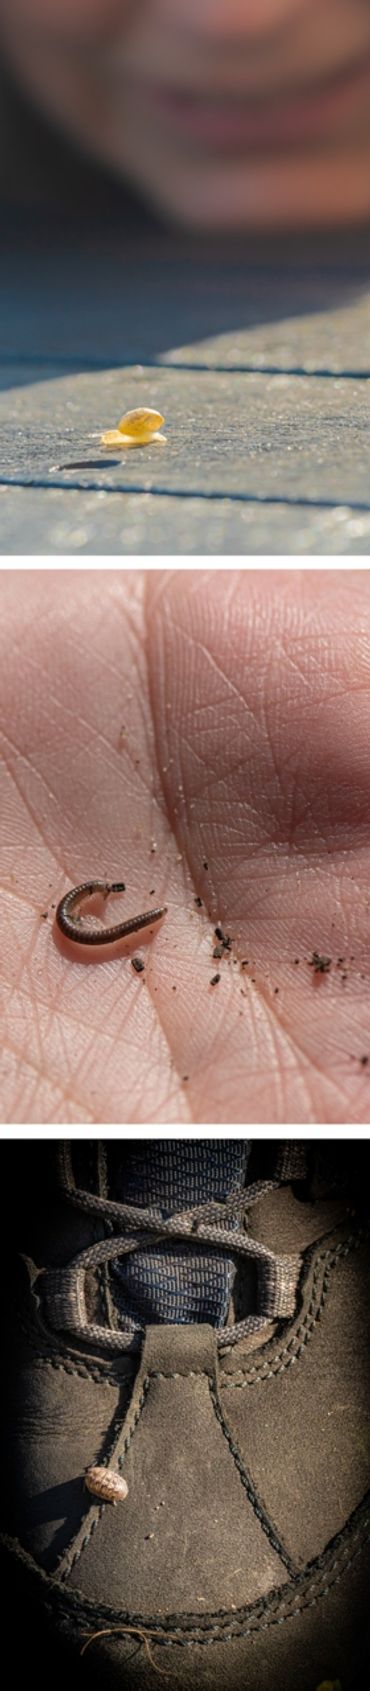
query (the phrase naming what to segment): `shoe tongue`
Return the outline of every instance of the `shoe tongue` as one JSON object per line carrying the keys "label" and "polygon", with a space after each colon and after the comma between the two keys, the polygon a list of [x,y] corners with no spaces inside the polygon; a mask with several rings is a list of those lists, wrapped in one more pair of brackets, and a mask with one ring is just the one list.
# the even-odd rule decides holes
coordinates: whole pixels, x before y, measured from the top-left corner
{"label": "shoe tongue", "polygon": [[[234,1189],[245,1186],[251,1145],[249,1141],[195,1140],[138,1141],[107,1145],[106,1196],[141,1207],[156,1205],[164,1218],[212,1199],[225,1200]],[[187,1243],[174,1241],[155,1244],[140,1249],[112,1265],[112,1276],[115,1286],[118,1319],[129,1316],[136,1324],[206,1322],[221,1328],[227,1319],[236,1268],[234,1259],[213,1247],[197,1244],[193,1238]],[[238,1224],[227,1221],[229,1228]]]}
{"label": "shoe tongue", "polygon": [[174,1140],[154,1140],[107,1145],[107,1176],[110,1189],[108,1195],[138,1206],[156,1205],[165,1216],[212,1199],[223,1201],[236,1187],[245,1185],[250,1146],[250,1142],[229,1140]]}

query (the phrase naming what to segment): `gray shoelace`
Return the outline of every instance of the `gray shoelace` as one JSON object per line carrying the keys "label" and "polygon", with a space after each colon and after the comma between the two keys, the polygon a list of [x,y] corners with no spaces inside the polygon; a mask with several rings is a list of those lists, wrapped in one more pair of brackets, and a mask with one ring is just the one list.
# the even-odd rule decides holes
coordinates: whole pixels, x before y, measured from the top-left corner
{"label": "gray shoelace", "polygon": [[216,1335],[219,1351],[232,1346],[242,1339],[260,1331],[267,1322],[287,1319],[294,1314],[301,1261],[299,1254],[277,1254],[250,1236],[243,1225],[249,1208],[259,1199],[279,1186],[280,1180],[268,1180],[234,1190],[222,1201],[212,1199],[179,1211],[165,1218],[157,1205],[137,1206],[116,1201],[65,1185],[65,1197],[75,1206],[100,1221],[111,1235],[81,1251],[66,1267],[43,1271],[37,1286],[48,1319],[53,1326],[91,1344],[97,1344],[117,1353],[135,1350],[141,1343],[145,1325],[124,1309],[120,1311],[119,1324],[111,1301],[107,1298],[107,1326],[101,1326],[89,1318],[86,1296],[86,1275],[112,1263],[116,1269],[119,1261],[130,1254],[160,1246],[164,1242],[175,1245],[181,1240],[192,1246],[187,1272],[191,1276],[194,1247],[210,1246],[217,1255],[224,1252],[234,1259],[239,1256],[254,1259],[257,1272],[257,1309],[243,1320],[222,1328]]}

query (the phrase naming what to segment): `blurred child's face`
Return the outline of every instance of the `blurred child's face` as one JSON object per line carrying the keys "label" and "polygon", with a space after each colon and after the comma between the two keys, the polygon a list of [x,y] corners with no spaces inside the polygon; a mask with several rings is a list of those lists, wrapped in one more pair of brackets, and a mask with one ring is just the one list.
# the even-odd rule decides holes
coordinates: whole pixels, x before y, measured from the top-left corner
{"label": "blurred child's face", "polygon": [[0,0],[0,30],[18,73],[41,103],[91,150],[147,195],[170,219],[201,230],[288,227],[346,221],[370,215],[370,0]]}

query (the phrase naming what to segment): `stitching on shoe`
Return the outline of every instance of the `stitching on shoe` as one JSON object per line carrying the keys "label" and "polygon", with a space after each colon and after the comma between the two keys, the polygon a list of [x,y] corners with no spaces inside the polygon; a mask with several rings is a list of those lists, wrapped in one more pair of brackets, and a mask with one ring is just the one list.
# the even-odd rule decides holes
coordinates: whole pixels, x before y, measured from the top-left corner
{"label": "stitching on shoe", "polygon": [[225,1423],[221,1407],[214,1387],[210,1384],[209,1388],[215,1416],[221,1428],[222,1433],[229,1447],[232,1457],[249,1500],[262,1529],[268,1538],[273,1548],[292,1576],[296,1570],[296,1565],[285,1548],[279,1534],[274,1527],[264,1506],[258,1499],[257,1494],[247,1473],[236,1445]]}
{"label": "stitching on shoe", "polygon": [[[51,1332],[44,1335],[36,1330],[31,1317],[15,1303],[15,1307],[19,1323],[32,1349],[37,1352],[38,1366],[49,1364],[97,1381],[111,1384],[117,1381],[116,1367],[119,1360],[118,1356],[113,1364],[107,1359],[96,1359],[92,1365],[88,1360],[71,1365],[55,1341]],[[348,1254],[352,1249],[356,1249],[368,1237],[369,1229],[365,1227],[359,1227],[358,1232],[336,1246],[321,1253],[317,1259],[314,1271],[314,1281],[319,1275],[321,1263],[330,1258],[328,1265],[328,1277],[336,1266],[339,1256]],[[247,1377],[243,1380],[236,1381],[227,1373],[220,1371],[220,1378],[223,1386],[239,1388],[248,1384],[262,1383],[262,1379],[272,1377],[278,1370],[272,1368],[269,1372],[261,1373],[267,1366],[262,1353],[259,1363],[244,1367],[241,1362],[238,1373],[244,1372]],[[310,1331],[306,1332],[299,1354],[303,1351],[314,1329],[320,1306],[314,1305],[312,1290],[311,1302],[300,1328],[296,1328],[289,1343],[274,1354],[273,1361],[278,1362],[285,1357],[296,1342],[298,1333],[303,1332],[309,1322],[310,1314],[314,1313]],[[47,1353],[46,1348],[47,1342],[54,1350],[54,1356]],[[273,1341],[269,1339],[264,1347],[263,1351],[272,1345]],[[283,1363],[281,1370],[290,1365],[291,1357],[288,1361]],[[251,1374],[261,1376],[258,1380],[250,1378]],[[107,1373],[109,1367],[111,1371],[108,1380]],[[326,1285],[322,1303],[327,1292]],[[312,1254],[317,1250],[313,1245]],[[127,1376],[118,1376],[123,1379]]]}
{"label": "stitching on shoe", "polygon": [[[304,1351],[313,1334],[316,1325],[327,1298],[331,1277],[332,1268],[336,1266],[336,1262],[328,1264],[323,1276],[321,1295],[317,1298],[317,1285],[322,1273],[321,1265],[323,1259],[321,1256],[314,1270],[311,1300],[301,1326],[295,1330],[288,1344],[275,1354],[271,1361],[280,1365],[276,1367],[266,1368],[266,1361],[251,1365],[250,1369],[245,1371],[245,1377],[242,1381],[233,1379],[228,1375],[223,1374],[222,1381],[223,1389],[231,1386],[241,1389],[245,1386],[262,1384],[267,1379],[274,1378],[291,1366]],[[303,1337],[301,1345],[296,1342],[303,1332]]]}
{"label": "stitching on shoe", "polygon": [[[93,1533],[102,1519],[106,1508],[110,1506],[103,1502],[92,1516],[90,1526],[82,1542],[72,1554],[59,1578],[64,1580],[68,1579],[75,1565],[80,1559],[83,1553],[89,1544]],[[119,1467],[121,1467],[125,1455],[129,1448],[142,1412],[143,1407],[149,1386],[149,1375],[144,1378],[141,1394],[135,1410],[129,1432],[124,1442],[122,1451],[118,1458]],[[120,1429],[117,1425],[117,1418],[116,1416],[111,1443],[106,1455],[107,1466],[116,1448],[118,1439],[120,1435]],[[64,1554],[68,1558],[68,1549]],[[92,1505],[95,1510],[97,1505]],[[71,1549],[73,1544],[72,1538]]]}
{"label": "stitching on shoe", "polygon": [[[129,1449],[142,1413],[142,1411],[152,1378],[180,1378],[189,1376],[177,1373],[163,1374],[158,1370],[152,1370],[144,1378],[141,1392],[128,1433],[123,1443],[123,1447],[118,1457],[118,1464],[121,1469],[126,1454]],[[89,1543],[93,1532],[102,1519],[107,1505],[103,1503],[98,1509],[98,1513],[93,1516],[91,1525],[81,1544],[74,1552],[63,1572],[59,1577],[67,1580],[76,1564]],[[197,1375],[209,1379],[209,1375],[203,1370],[189,1371],[193,1378]],[[110,1450],[109,1457],[113,1454],[117,1444],[117,1426]]]}
{"label": "stitching on shoe", "polygon": [[[236,1446],[223,1418],[222,1408],[212,1386],[208,1370],[178,1370],[166,1372],[153,1369],[145,1377],[140,1398],[135,1410],[131,1425],[118,1460],[121,1467],[139,1422],[151,1379],[178,1379],[185,1377],[207,1379],[215,1416],[218,1421],[252,1508],[274,1551],[286,1567],[289,1573],[294,1575],[295,1564],[284,1547],[258,1500],[247,1474]],[[286,1357],[282,1368],[268,1370],[261,1378],[236,1381],[227,1377],[222,1380],[222,1391],[226,1387],[241,1388],[251,1384],[262,1383],[263,1379],[273,1378],[301,1356],[314,1330],[326,1297],[332,1270],[341,1256],[346,1255],[360,1244],[364,1235],[362,1231],[361,1236],[350,1236],[347,1242],[342,1242],[335,1248],[321,1252],[314,1268],[311,1300],[303,1322],[280,1355]],[[76,1366],[47,1357],[39,1359],[41,1366],[52,1366],[83,1377],[92,1377],[109,1388],[118,1384],[115,1378],[107,1379],[100,1372],[92,1376],[92,1369]],[[75,1565],[79,1561],[104,1513],[106,1505],[102,1504],[98,1513],[92,1516],[91,1525],[82,1542],[75,1551],[60,1577],[67,1580]],[[325,1266],[321,1296],[315,1306],[316,1289],[323,1262]],[[305,1328],[305,1339],[297,1348],[295,1354],[288,1354]],[[117,1425],[110,1450],[110,1456],[117,1445]]]}
{"label": "stitching on shoe", "polygon": [[[2,1544],[44,1592],[43,1606],[52,1616],[57,1612],[70,1628],[85,1621],[111,1621],[118,1626],[120,1619],[148,1632],[158,1646],[169,1648],[173,1644],[191,1648],[198,1645],[231,1642],[269,1630],[272,1625],[283,1625],[319,1602],[321,1598],[327,1596],[351,1566],[370,1537],[370,1516],[364,1515],[370,1494],[369,1493],[352,1518],[354,1526],[359,1513],[364,1516],[356,1531],[348,1523],[329,1548],[317,1558],[316,1569],[312,1564],[307,1581],[307,1570],[292,1581],[290,1591],[285,1587],[257,1600],[255,1604],[245,1607],[230,1622],[230,1612],[221,1610],[200,1616],[194,1614],[169,1616],[165,1622],[149,1617],[116,1610],[106,1604],[98,1604],[78,1590],[70,1590],[67,1597],[56,1580],[39,1567],[32,1556],[17,1541],[1,1535]],[[324,1574],[334,1549],[342,1550],[342,1564],[334,1579],[320,1585],[314,1591],[316,1575]],[[276,1608],[291,1601],[289,1612],[276,1615]],[[305,1592],[308,1601],[299,1602],[299,1592]],[[338,1557],[331,1564],[331,1571],[338,1570]],[[243,1619],[252,1624],[255,1616],[255,1624],[243,1625]],[[186,1636],[192,1627],[192,1636]],[[296,1590],[298,1601],[293,1600]]]}
{"label": "stitching on shoe", "polygon": [[209,1380],[213,1377],[208,1369],[198,1369],[194,1370],[186,1369],[174,1371],[163,1371],[152,1369],[146,1377],[148,1381],[152,1378],[165,1379],[197,1378],[195,1377],[205,1378]]}
{"label": "stitching on shoe", "polygon": [[[51,1356],[42,1356],[37,1356],[34,1366],[38,1368],[51,1367],[59,1371],[65,1372],[85,1379],[92,1380],[100,1385],[108,1387],[116,1390],[119,1385],[125,1383],[125,1376],[121,1381],[115,1374],[111,1374],[108,1378],[104,1374],[92,1369],[77,1365],[72,1365],[66,1360],[58,1360]],[[127,1380],[128,1387],[132,1383]]]}
{"label": "stitching on shoe", "polygon": [[[263,1374],[261,1378],[270,1378],[287,1367],[301,1356],[314,1330],[326,1297],[332,1272],[341,1256],[346,1256],[360,1245],[366,1236],[367,1229],[359,1229],[359,1234],[349,1236],[348,1241],[342,1241],[337,1247],[321,1252],[314,1266],[311,1300],[302,1323],[297,1328],[287,1346],[274,1356],[273,1361],[278,1361],[281,1357],[288,1358],[283,1363],[283,1368],[271,1369]],[[270,1616],[267,1622],[262,1622],[239,1631],[235,1630],[238,1624],[233,1616],[232,1623],[233,1631],[223,1635],[226,1641],[232,1641],[238,1638],[246,1637],[259,1630],[268,1630],[271,1625],[282,1625],[305,1609],[317,1604],[321,1597],[328,1595],[361,1550],[362,1544],[367,1542],[369,1535],[368,1529],[370,1521],[366,1519],[353,1536],[346,1551],[345,1538],[348,1533],[348,1526],[343,1528],[336,1542],[340,1545],[343,1540],[341,1564],[335,1578],[329,1580],[329,1584],[318,1585],[316,1590],[317,1580],[326,1565],[329,1553],[328,1549],[318,1558],[315,1571],[311,1568],[310,1582],[306,1587],[306,1595],[314,1591],[314,1596],[300,1605],[295,1602],[289,1612],[276,1617]],[[91,1364],[72,1365],[65,1359],[49,1356],[42,1356],[37,1359],[40,1366],[53,1366],[67,1372],[89,1378],[94,1378],[100,1384],[117,1386],[118,1382],[115,1370],[108,1379],[98,1362],[97,1369],[94,1373]],[[286,1560],[278,1542],[275,1542],[270,1529],[265,1524],[257,1503],[248,1487],[247,1477],[244,1473],[239,1455],[222,1421],[222,1412],[218,1415],[217,1398],[214,1404],[215,1412],[220,1423],[248,1495],[262,1526],[282,1560]],[[153,1369],[145,1378],[141,1395],[133,1417],[131,1426],[120,1457],[120,1464],[123,1459],[123,1455],[129,1448],[140,1417],[151,1378],[182,1378],[178,1370],[167,1375]],[[94,1517],[89,1530],[68,1566],[65,1575],[58,1578],[67,1577],[89,1543],[103,1512],[104,1504]],[[222,1641],[219,1631],[212,1631],[205,1637],[194,1636],[189,1640],[179,1634],[178,1643],[192,1645],[199,1643],[210,1643]],[[228,1376],[224,1376],[223,1385],[239,1387],[243,1385],[259,1383],[256,1379],[246,1379],[242,1381],[235,1381]],[[201,1376],[208,1379],[211,1396],[213,1396],[209,1374],[204,1370],[188,1370],[188,1376]],[[100,1611],[97,1605],[94,1610],[94,1614],[106,1618],[107,1614],[117,1617],[117,1611],[108,1611],[106,1606]],[[320,1277],[322,1264],[324,1268],[321,1296],[315,1306],[317,1284]],[[253,1611],[249,1610],[250,1615],[263,1605],[271,1604],[275,1595],[270,1593],[267,1599],[259,1600]],[[82,1593],[70,1591],[67,1598],[77,1596],[82,1604],[86,1601]],[[171,1639],[157,1638],[156,1642],[170,1646]],[[330,1564],[329,1573],[338,1569],[338,1559]],[[297,1580],[299,1576],[301,1589],[301,1575],[293,1577],[293,1588],[297,1591]],[[252,1367],[250,1374],[257,1374],[263,1366],[263,1360],[259,1369]],[[200,1623],[196,1617],[192,1617],[193,1629]],[[294,1564],[287,1561],[285,1565],[290,1572]],[[304,1333],[303,1342],[297,1346],[297,1339]],[[168,1632],[170,1623],[162,1623]],[[289,1354],[295,1344],[296,1348],[295,1354]],[[35,1570],[40,1574],[37,1564],[33,1563]],[[37,1347],[32,1334],[33,1349]],[[71,1610],[65,1605],[66,1616]],[[280,1592],[274,1599],[280,1602]],[[207,1617],[203,1615],[202,1619],[207,1625]],[[307,1571],[302,1577],[307,1582]],[[117,1437],[116,1429],[114,1443],[115,1448]],[[288,1594],[282,1601],[289,1601]],[[213,1611],[212,1621],[214,1624],[215,1616]],[[229,1624],[229,1616],[224,1623]],[[182,1628],[185,1620],[182,1616]],[[335,1547],[333,1541],[331,1551]],[[127,1385],[131,1383],[128,1378]]]}
{"label": "stitching on shoe", "polygon": [[[217,1630],[211,1622],[211,1629],[206,1633],[207,1617],[203,1617],[202,1634],[195,1636],[196,1629],[201,1627],[201,1617],[193,1617],[189,1624],[193,1624],[193,1636],[189,1638],[184,1635],[184,1620],[177,1626],[171,1622],[171,1616],[165,1626],[162,1622],[162,1635],[156,1636],[154,1643],[169,1648],[174,1640],[165,1638],[166,1631],[178,1634],[176,1643],[182,1646],[193,1647],[199,1644],[234,1642],[262,1631],[268,1631],[272,1625],[283,1625],[317,1604],[323,1597],[327,1597],[360,1553],[370,1536],[370,1517],[364,1523],[362,1531],[355,1535],[351,1547],[353,1554],[344,1557],[342,1566],[336,1574],[334,1579],[318,1587],[313,1596],[309,1595],[314,1589],[314,1581],[306,1587],[307,1601],[293,1602],[291,1608],[281,1615],[271,1614],[267,1621],[265,1617],[269,1606],[274,1607],[280,1600],[287,1602],[289,1598],[276,1592],[266,1599],[262,1598],[249,1612],[250,1616],[256,1614],[256,1624],[244,1627],[235,1621],[235,1630],[226,1632],[225,1627],[230,1624],[229,1615],[225,1618],[223,1627],[221,1611]],[[109,1610],[107,1606],[100,1608],[94,1605],[94,1621],[117,1617],[117,1612]],[[142,1618],[142,1627],[156,1633],[156,1626]],[[68,1609],[62,1602],[61,1606],[68,1618]],[[136,1617],[130,1617],[134,1623]]]}
{"label": "stitching on shoe", "polygon": [[[244,1372],[245,1377],[241,1380],[237,1380],[227,1373],[221,1371],[220,1382],[222,1389],[239,1389],[260,1384],[265,1380],[273,1378],[290,1366],[303,1354],[319,1319],[327,1297],[333,1272],[341,1256],[346,1256],[361,1245],[368,1236],[368,1230],[362,1227],[356,1235],[351,1235],[347,1241],[340,1242],[336,1248],[330,1248],[320,1254],[315,1263],[310,1301],[302,1322],[295,1330],[287,1345],[275,1353],[271,1360],[280,1366],[269,1368],[264,1358],[255,1364],[240,1366],[239,1373]],[[321,1294],[317,1298],[317,1285],[322,1276]],[[326,1263],[323,1273],[321,1266]],[[302,1343],[298,1342],[302,1335]]]}
{"label": "stitching on shoe", "polygon": [[101,1374],[91,1369],[85,1369],[81,1366],[71,1366],[69,1363],[45,1356],[38,1359],[36,1365],[42,1367],[52,1367],[57,1370],[66,1372],[84,1378],[90,1379],[99,1384],[116,1390],[120,1383],[116,1376],[112,1375],[108,1378]]}
{"label": "stitching on shoe", "polygon": [[[290,1557],[263,1506],[260,1502],[248,1476],[237,1448],[226,1426],[218,1399],[207,1370],[190,1370],[185,1373],[176,1371],[166,1373],[153,1369],[144,1378],[141,1393],[122,1449],[118,1457],[118,1463],[120,1468],[129,1449],[139,1422],[152,1379],[161,1379],[202,1378],[207,1381],[213,1410],[227,1444],[254,1513],[262,1529],[268,1538],[274,1551],[292,1576],[296,1570],[294,1560]],[[82,1541],[71,1556],[59,1577],[66,1581],[90,1542],[93,1532],[102,1519],[107,1505],[103,1503],[92,1517],[90,1527]],[[108,1461],[116,1449],[119,1433],[116,1422],[115,1431],[106,1460]]]}
{"label": "stitching on shoe", "polygon": [[[126,1382],[131,1385],[131,1374],[117,1373],[117,1367],[110,1362],[97,1360],[92,1364],[87,1357],[86,1363],[72,1360],[72,1352],[64,1356],[55,1345],[55,1353],[48,1353],[46,1349],[46,1339],[35,1331],[32,1321],[28,1322],[25,1312],[20,1310],[16,1302],[14,1306],[20,1330],[24,1333],[30,1347],[36,1354],[35,1367],[51,1366],[57,1369],[93,1380],[100,1384],[115,1386]],[[54,1343],[50,1334],[50,1346]]]}

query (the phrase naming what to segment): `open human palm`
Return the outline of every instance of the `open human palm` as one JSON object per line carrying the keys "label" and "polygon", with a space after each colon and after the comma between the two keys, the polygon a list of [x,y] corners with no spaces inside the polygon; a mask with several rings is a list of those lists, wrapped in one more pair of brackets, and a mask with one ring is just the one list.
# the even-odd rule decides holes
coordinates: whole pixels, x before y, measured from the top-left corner
{"label": "open human palm", "polygon": [[[4,571],[2,576],[1,659],[1,775],[2,995],[1,1120],[25,1124],[367,1123],[370,1099],[370,755],[370,586],[367,571],[207,569]],[[55,927],[55,907],[68,889],[90,879],[124,880],[126,890],[100,906],[84,907],[84,919],[111,923],[158,906],[168,907],[162,921],[112,947],[86,948],[66,942]],[[139,957],[146,966],[138,973],[131,959]]]}

